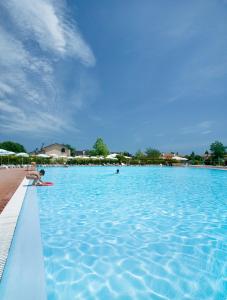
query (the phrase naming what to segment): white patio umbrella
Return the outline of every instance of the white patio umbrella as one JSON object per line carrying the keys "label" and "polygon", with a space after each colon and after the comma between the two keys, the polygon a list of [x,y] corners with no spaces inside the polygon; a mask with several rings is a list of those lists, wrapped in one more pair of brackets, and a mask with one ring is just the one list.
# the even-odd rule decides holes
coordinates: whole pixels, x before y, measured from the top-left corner
{"label": "white patio umbrella", "polygon": [[16,156],[23,157],[29,157],[29,154],[24,152],[20,152],[22,153],[17,153]]}
{"label": "white patio umbrella", "polygon": [[[43,158],[50,158],[50,156],[46,154],[39,154],[37,155],[36,156],[36,157]],[[42,160],[42,165],[44,162],[44,160]]]}
{"label": "white patio umbrella", "polygon": [[108,159],[117,160],[116,156],[119,154],[113,153],[113,154],[109,154],[106,158]]}
{"label": "white patio umbrella", "polygon": [[[4,149],[0,149],[1,163],[2,165],[2,156],[7,156],[16,154],[14,153],[16,152],[6,150]],[[8,165],[9,163],[9,157],[8,159]]]}
{"label": "white patio umbrella", "polygon": [[15,152],[6,150],[4,149],[0,149],[0,155],[4,156],[5,155],[11,155],[15,154]]}
{"label": "white patio umbrella", "polygon": [[46,154],[39,154],[35,156],[38,156],[36,157],[46,158],[50,158],[50,156]]}
{"label": "white patio umbrella", "polygon": [[2,149],[0,149],[1,163],[2,166],[2,156],[8,155],[7,152],[9,151]]}
{"label": "white patio umbrella", "polygon": [[115,157],[119,154],[115,153],[110,153],[112,154],[107,155],[107,158],[117,158]]}
{"label": "white patio umbrella", "polygon": [[24,152],[20,152],[22,153],[17,153],[16,155],[17,157],[21,157],[21,163],[23,166],[23,160],[24,156],[25,158],[29,157],[29,154]]}
{"label": "white patio umbrella", "polygon": [[8,152],[8,151],[4,149],[0,149],[0,155],[9,155],[7,154]]}
{"label": "white patio umbrella", "polygon": [[172,158],[173,160],[182,161],[187,161],[188,159],[183,157],[177,156],[173,156]]}

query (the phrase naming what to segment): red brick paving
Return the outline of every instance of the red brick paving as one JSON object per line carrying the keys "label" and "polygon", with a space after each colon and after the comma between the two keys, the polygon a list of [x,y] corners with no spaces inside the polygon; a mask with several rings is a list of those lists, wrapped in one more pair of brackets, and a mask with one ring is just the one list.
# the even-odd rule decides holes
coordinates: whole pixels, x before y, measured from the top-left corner
{"label": "red brick paving", "polygon": [[19,185],[27,173],[24,169],[0,169],[0,214],[4,208],[13,195]]}

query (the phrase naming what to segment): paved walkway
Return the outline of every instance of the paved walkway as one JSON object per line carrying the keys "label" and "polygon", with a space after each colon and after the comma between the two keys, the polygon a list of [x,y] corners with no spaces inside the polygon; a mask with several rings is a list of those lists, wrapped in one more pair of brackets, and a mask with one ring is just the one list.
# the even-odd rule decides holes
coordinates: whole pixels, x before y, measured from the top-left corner
{"label": "paved walkway", "polygon": [[23,169],[0,169],[0,214],[12,196],[23,179],[26,175],[26,171]]}

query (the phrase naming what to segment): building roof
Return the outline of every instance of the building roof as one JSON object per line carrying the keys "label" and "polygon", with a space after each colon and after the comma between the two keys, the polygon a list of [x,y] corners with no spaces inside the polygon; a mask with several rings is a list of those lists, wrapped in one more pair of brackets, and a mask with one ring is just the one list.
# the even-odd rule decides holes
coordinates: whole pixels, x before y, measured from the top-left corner
{"label": "building roof", "polygon": [[175,155],[172,153],[162,153],[162,155],[161,156],[166,159],[170,159]]}
{"label": "building roof", "polygon": [[48,145],[44,147],[41,148],[44,149],[57,145],[56,146],[66,147],[65,148],[69,149],[66,145],[57,143],[53,143],[53,144]]}

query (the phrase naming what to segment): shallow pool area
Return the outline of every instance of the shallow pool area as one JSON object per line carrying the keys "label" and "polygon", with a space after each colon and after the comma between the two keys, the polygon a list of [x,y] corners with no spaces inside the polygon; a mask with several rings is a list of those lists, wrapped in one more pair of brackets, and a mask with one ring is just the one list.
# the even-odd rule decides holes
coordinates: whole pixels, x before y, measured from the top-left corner
{"label": "shallow pool area", "polygon": [[120,167],[120,174],[114,174],[117,167],[82,167],[60,168],[46,168],[45,181],[54,181],[54,187],[37,187],[40,215],[40,221],[47,286],[48,300],[97,299],[150,299],[202,299],[223,300],[227,298],[227,171],[185,168],[151,167]]}

